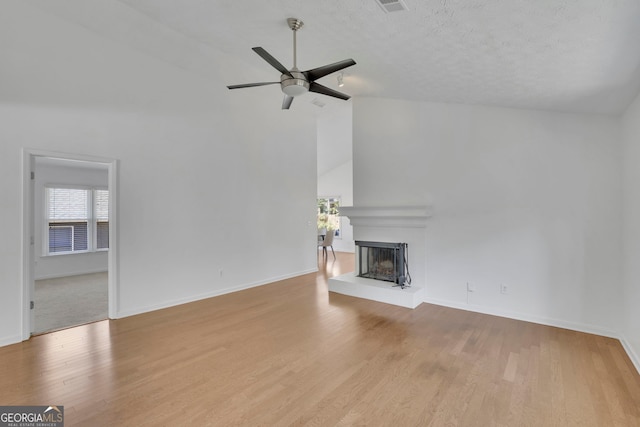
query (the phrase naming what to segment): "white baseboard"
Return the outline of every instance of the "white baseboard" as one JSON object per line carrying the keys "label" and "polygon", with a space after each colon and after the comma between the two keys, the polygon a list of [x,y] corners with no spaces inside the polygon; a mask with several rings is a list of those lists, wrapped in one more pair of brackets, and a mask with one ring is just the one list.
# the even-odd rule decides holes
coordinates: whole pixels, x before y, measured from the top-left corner
{"label": "white baseboard", "polygon": [[611,338],[619,339],[619,334],[612,330],[592,325],[573,322],[558,319],[548,318],[507,311],[488,307],[471,304],[467,304],[444,300],[425,298],[425,302],[437,305],[501,317],[502,317],[550,326],[582,332],[603,336]]}
{"label": "white baseboard", "polygon": [[619,340],[622,346],[634,365],[639,374],[640,372],[640,359],[626,339],[616,332],[612,330],[588,324],[567,321],[558,319],[546,318],[490,308],[471,304],[465,304],[451,301],[429,298],[425,298],[424,302],[437,305],[501,317],[555,327],[607,337]]}
{"label": "white baseboard", "polygon": [[639,374],[640,372],[640,358],[628,341],[624,336],[623,336],[619,338],[619,339],[624,349],[631,360]]}
{"label": "white baseboard", "polygon": [[14,335],[12,336],[4,337],[0,339],[0,347],[19,343],[23,341],[23,339],[22,335]]}
{"label": "white baseboard", "polygon": [[307,270],[270,278],[259,281],[227,288],[214,290],[206,293],[178,299],[161,303],[117,312],[115,318],[117,319],[167,308],[188,303],[210,298],[226,294],[244,290],[303,275],[312,273],[316,273],[319,269],[316,268]]}

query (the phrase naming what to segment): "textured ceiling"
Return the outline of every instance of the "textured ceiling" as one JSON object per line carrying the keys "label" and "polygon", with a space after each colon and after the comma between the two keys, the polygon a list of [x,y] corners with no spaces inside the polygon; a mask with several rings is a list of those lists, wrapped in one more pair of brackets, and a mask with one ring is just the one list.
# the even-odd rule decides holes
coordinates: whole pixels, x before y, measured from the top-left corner
{"label": "textured ceiling", "polygon": [[[306,22],[298,35],[298,67],[308,69],[352,57],[358,64],[345,70],[345,85],[341,90],[351,95],[398,98],[428,101],[491,105],[558,111],[621,114],[640,90],[640,0],[404,0],[410,10],[386,14],[374,0],[259,0],[103,0],[95,3],[82,0],[31,0],[29,3],[113,40],[203,76],[223,76],[222,85],[277,80],[280,75],[250,49],[255,46],[263,47],[289,68],[292,64],[292,34],[286,23],[286,17],[296,17]],[[271,94],[280,100],[277,85],[263,88],[241,89],[259,95]],[[334,74],[321,79],[320,83],[338,89]],[[318,95],[327,105],[335,105],[333,99]],[[311,101],[316,94],[304,96]]]}
{"label": "textured ceiling", "polygon": [[[228,91],[225,85],[278,80],[279,74],[250,49],[256,46],[263,47],[287,67],[292,67],[292,34],[286,23],[288,16],[301,19],[306,23],[298,34],[298,68],[305,70],[352,57],[358,64],[345,70],[344,87],[339,89],[334,75],[325,76],[319,83],[354,96],[399,98],[423,101],[487,105],[578,113],[622,114],[640,90],[640,0],[404,0],[410,10],[386,14],[374,0],[100,0],[28,0],[23,7],[33,7],[84,28],[118,44],[188,71],[212,85],[206,90],[214,96],[230,96],[237,103],[250,102],[279,109],[282,95],[277,85]],[[292,113],[330,115],[349,104],[318,94],[307,94],[295,100]],[[318,172],[322,173],[345,162],[350,155],[339,138],[333,138],[326,147],[319,147]],[[57,101],[61,91],[42,85],[23,86],[5,85],[4,92],[15,86],[19,92],[30,90],[36,99],[45,98],[48,90]],[[107,96],[88,76],[85,80],[87,98]],[[79,70],[84,70],[82,57],[72,58]],[[327,105],[321,109],[311,103],[315,98]],[[85,73],[81,71],[73,80],[74,85]],[[184,103],[195,102],[186,95]],[[162,98],[155,97],[150,102],[160,102]],[[127,64],[108,64],[114,68]]]}
{"label": "textured ceiling", "polygon": [[[404,0],[410,10],[386,14],[374,0],[324,1],[281,0],[241,1],[183,0],[119,0],[141,14],[197,41],[216,48],[235,58],[247,67],[235,77],[232,70],[224,70],[232,79],[224,84],[277,80],[279,74],[249,49],[255,46],[262,46],[289,68],[292,64],[292,37],[284,19],[291,16],[302,19],[306,24],[298,34],[298,67],[307,69],[348,58],[356,59],[357,65],[346,70],[344,91],[352,95],[402,98],[429,101],[479,104],[573,112],[616,114],[622,113],[638,92],[640,80],[640,1],[634,0]],[[327,76],[320,83],[336,88],[334,76]]]}

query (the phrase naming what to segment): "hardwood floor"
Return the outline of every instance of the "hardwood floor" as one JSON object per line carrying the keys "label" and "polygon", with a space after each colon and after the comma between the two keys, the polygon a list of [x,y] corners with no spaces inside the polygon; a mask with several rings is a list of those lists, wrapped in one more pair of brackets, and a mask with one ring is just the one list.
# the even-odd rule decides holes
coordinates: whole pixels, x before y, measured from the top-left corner
{"label": "hardwood floor", "polygon": [[516,426],[640,426],[640,378],[617,340],[540,325],[424,304],[413,310],[327,292],[326,278],[353,269],[353,255],[337,253],[337,261],[319,259],[320,272],[202,301],[113,321],[104,321],[34,337],[30,341],[0,348],[0,405],[64,405],[66,426],[211,425],[271,425]]}

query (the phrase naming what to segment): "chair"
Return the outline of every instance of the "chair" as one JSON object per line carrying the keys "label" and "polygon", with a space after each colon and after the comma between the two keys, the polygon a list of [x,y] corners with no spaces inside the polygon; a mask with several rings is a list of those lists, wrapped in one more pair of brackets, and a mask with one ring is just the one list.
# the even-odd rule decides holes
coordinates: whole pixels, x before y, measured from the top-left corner
{"label": "chair", "polygon": [[327,257],[327,247],[330,247],[332,251],[335,260],[336,258],[335,253],[332,245],[335,232],[334,230],[327,230],[327,234],[325,236],[323,240],[318,242],[318,247],[322,247],[323,251],[323,256]]}

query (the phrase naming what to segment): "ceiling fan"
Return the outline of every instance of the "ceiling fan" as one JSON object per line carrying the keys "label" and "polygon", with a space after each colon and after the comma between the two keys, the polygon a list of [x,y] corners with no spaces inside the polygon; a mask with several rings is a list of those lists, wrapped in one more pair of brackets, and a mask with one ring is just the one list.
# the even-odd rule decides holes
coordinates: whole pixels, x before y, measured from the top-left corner
{"label": "ceiling fan", "polygon": [[242,84],[227,86],[230,89],[236,89],[276,84],[280,84],[282,92],[285,94],[282,105],[282,109],[289,109],[294,97],[305,93],[309,91],[338,98],[343,100],[347,100],[351,97],[315,82],[318,79],[335,72],[356,64],[353,59],[348,59],[320,67],[305,71],[301,71],[297,68],[296,59],[296,32],[303,26],[303,22],[295,18],[288,18],[287,22],[293,33],[293,66],[289,71],[262,47],[255,47],[251,49],[277,70],[281,73],[280,81]]}

